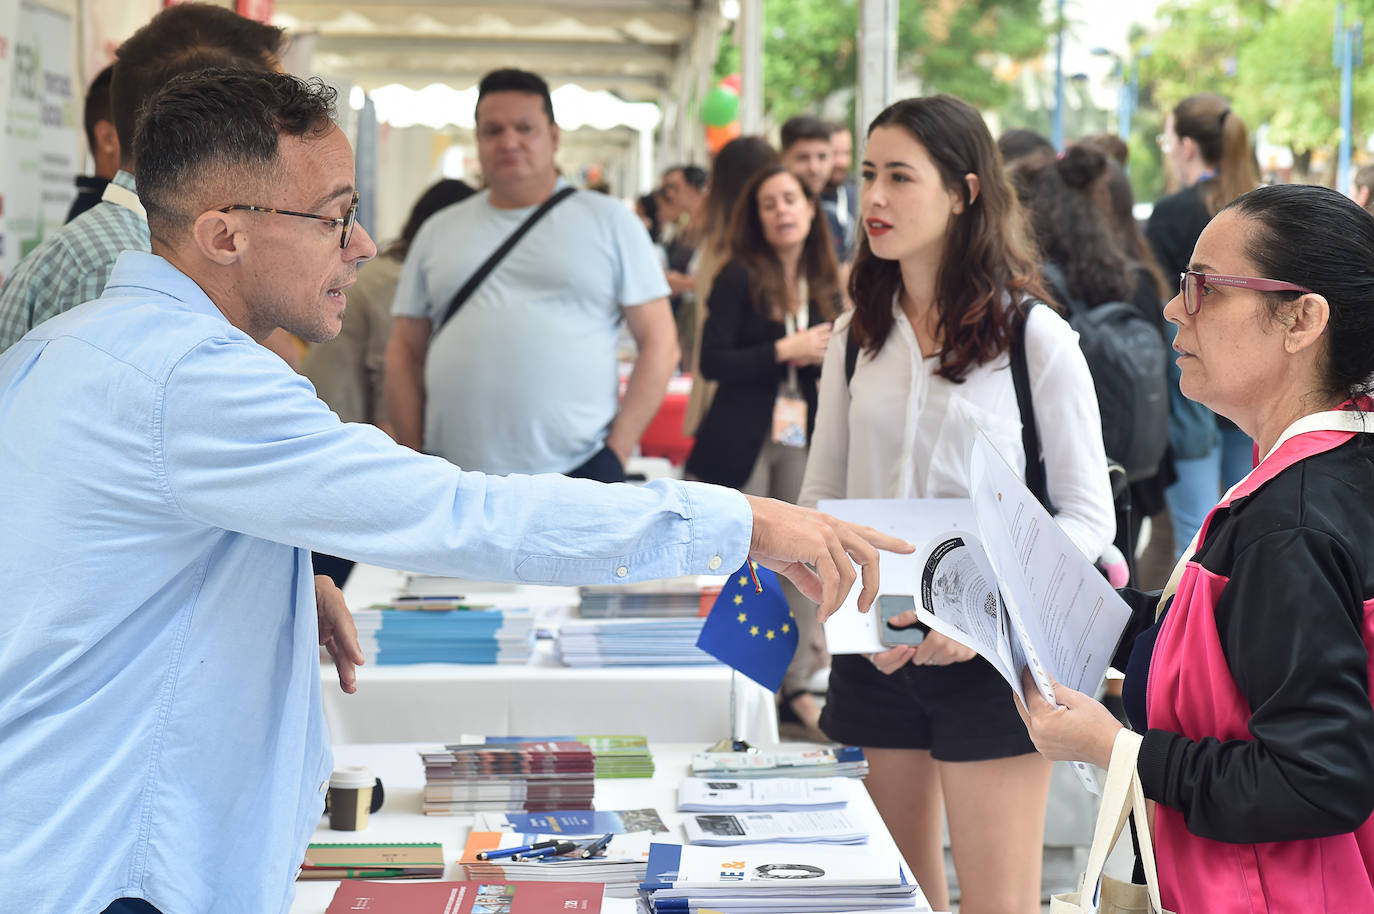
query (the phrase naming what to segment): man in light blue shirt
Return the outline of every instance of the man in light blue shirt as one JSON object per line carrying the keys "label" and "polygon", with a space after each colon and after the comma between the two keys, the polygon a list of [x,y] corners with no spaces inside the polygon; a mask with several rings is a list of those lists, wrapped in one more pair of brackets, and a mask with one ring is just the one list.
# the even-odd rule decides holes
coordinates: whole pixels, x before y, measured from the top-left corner
{"label": "man in light blue shirt", "polygon": [[346,692],[362,659],[352,621],[337,592],[312,580],[309,549],[440,574],[544,583],[596,583],[728,570],[752,555],[792,577],[830,612],[855,580],[846,553],[863,566],[866,601],[876,592],[876,546],[901,545],[810,511],[702,485],[607,486],[555,476],[491,478],[400,447],[372,426],[341,424],[304,380],[256,343],[278,326],[316,342],[337,334],[356,265],[376,252],[366,232],[354,225],[357,199],[349,144],[330,120],[333,90],[278,74],[215,70],[178,77],[148,103],[135,143],[154,252],[122,255],[103,296],[40,325],[0,356],[0,593],[0,778],[6,800],[0,823],[0,911],[77,913],[140,911],[269,914],[289,909],[295,872],[321,811],[332,760],[319,697],[318,644],[328,645]]}

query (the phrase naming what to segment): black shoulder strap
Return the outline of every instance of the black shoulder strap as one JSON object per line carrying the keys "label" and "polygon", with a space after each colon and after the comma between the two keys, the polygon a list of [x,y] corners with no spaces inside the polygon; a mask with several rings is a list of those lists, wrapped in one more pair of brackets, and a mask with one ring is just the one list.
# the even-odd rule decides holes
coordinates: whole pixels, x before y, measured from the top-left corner
{"label": "black shoulder strap", "polygon": [[574,187],[566,187],[553,195],[534,211],[487,259],[469,278],[452,299],[444,316],[435,331],[444,326],[458,311],[466,301],[496,267],[534,225],[553,208],[576,191]]}
{"label": "black shoulder strap", "polygon": [[860,349],[858,342],[852,332],[852,324],[846,338],[845,363],[846,385],[849,386],[855,372]]}
{"label": "black shoulder strap", "polygon": [[1046,471],[1034,412],[1025,343],[1025,329],[1030,311],[1042,302],[1031,300],[1018,310],[1018,315],[1013,324],[1010,352],[1010,363],[1017,402],[1023,429],[1022,434],[1026,463],[1025,480],[1027,487],[1051,515],[1055,513],[1048,491]]}

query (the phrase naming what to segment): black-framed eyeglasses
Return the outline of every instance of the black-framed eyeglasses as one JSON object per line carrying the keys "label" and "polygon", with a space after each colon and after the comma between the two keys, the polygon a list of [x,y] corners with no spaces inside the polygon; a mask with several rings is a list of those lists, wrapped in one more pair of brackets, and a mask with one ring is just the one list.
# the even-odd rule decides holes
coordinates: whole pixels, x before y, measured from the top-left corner
{"label": "black-framed eyeglasses", "polygon": [[293,211],[264,206],[243,204],[233,204],[220,208],[220,212],[239,210],[277,214],[318,220],[341,228],[340,249],[347,248],[356,222],[359,203],[359,194],[355,191],[352,196],[350,204],[343,217],[331,217],[317,214]]}
{"label": "black-framed eyeglasses", "polygon": [[1246,288],[1261,292],[1285,292],[1312,293],[1310,289],[1296,284],[1270,279],[1205,273],[1194,271],[1180,272],[1180,293],[1183,299],[1185,311],[1190,316],[1197,314],[1200,309],[1202,288],[1207,285],[1220,285]]}

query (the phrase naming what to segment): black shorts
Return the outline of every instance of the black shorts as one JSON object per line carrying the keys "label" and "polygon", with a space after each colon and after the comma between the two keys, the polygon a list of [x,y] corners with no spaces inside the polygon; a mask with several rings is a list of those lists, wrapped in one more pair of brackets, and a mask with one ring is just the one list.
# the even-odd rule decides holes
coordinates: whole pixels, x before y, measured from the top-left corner
{"label": "black shorts", "polygon": [[888,676],[879,671],[864,654],[834,655],[827,701],[819,725],[829,738],[844,744],[875,748],[929,750],[936,760],[951,762],[976,761],[1015,757],[1036,751],[1016,708],[1012,691],[1000,674],[981,657],[947,666],[916,666],[910,663]]}

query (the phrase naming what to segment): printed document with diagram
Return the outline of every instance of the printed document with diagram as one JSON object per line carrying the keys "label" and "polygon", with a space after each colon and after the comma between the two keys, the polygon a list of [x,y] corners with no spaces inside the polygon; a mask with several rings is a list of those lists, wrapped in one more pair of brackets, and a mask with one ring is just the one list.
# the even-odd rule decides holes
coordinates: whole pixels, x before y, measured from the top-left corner
{"label": "printed document with diagram", "polygon": [[[1028,668],[1042,696],[1053,704],[1052,678],[1072,688],[1092,694],[1099,686],[1131,611],[1092,563],[1086,559],[982,433],[971,446],[969,466],[973,529],[964,521],[936,531],[929,522],[959,517],[947,500],[827,501],[818,507],[843,519],[868,524],[911,540],[918,548],[912,556],[881,553],[881,595],[911,595],[918,616],[928,627],[980,653],[1024,700],[1021,672]],[[1088,789],[1097,793],[1088,765],[1073,763]],[[879,631],[875,608],[868,623],[875,638]],[[843,607],[826,624],[828,640],[831,623],[845,611]]]}

